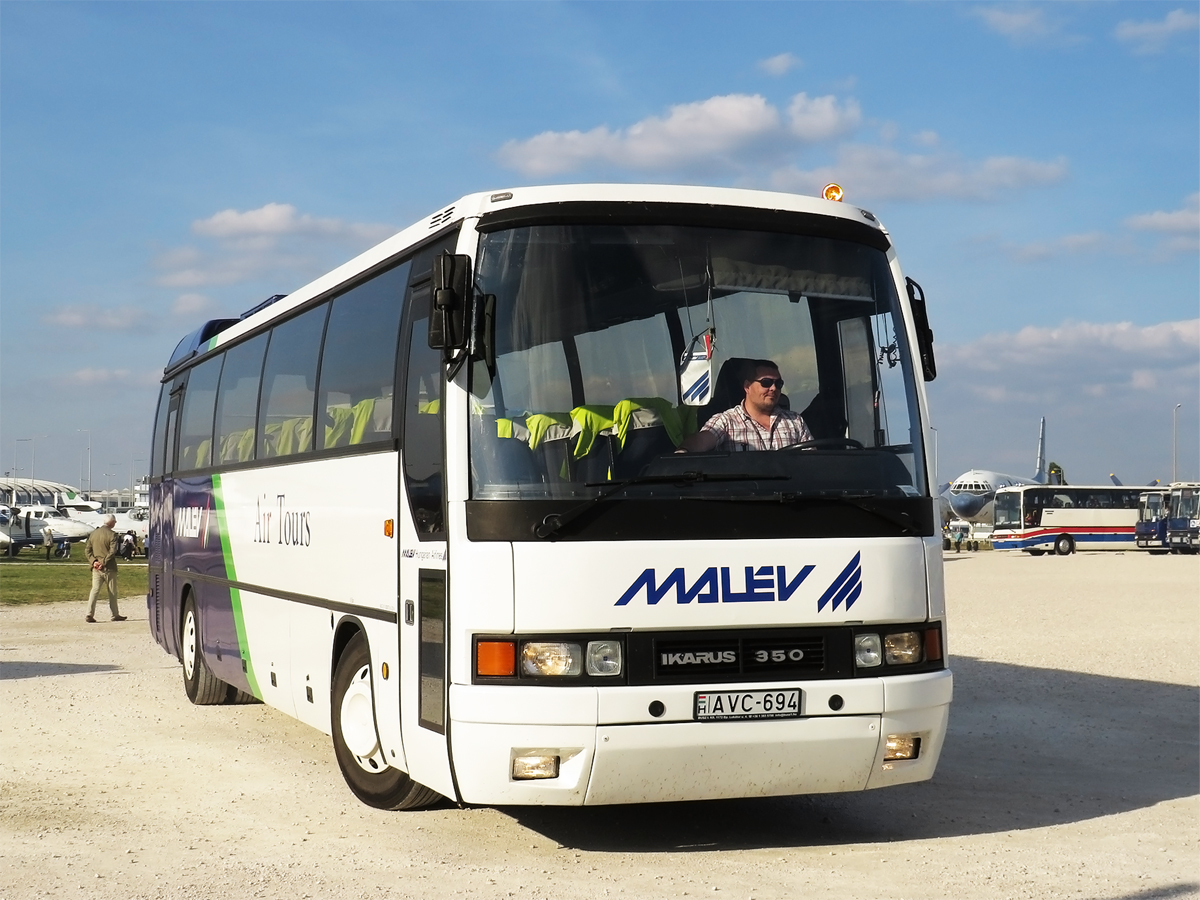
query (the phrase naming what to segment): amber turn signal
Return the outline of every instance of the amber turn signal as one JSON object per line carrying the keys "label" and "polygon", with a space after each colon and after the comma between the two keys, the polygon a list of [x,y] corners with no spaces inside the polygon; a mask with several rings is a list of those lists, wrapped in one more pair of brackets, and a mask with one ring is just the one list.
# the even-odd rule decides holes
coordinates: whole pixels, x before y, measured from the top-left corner
{"label": "amber turn signal", "polygon": [[481,676],[510,677],[516,675],[516,645],[514,641],[479,641],[476,645],[476,674]]}

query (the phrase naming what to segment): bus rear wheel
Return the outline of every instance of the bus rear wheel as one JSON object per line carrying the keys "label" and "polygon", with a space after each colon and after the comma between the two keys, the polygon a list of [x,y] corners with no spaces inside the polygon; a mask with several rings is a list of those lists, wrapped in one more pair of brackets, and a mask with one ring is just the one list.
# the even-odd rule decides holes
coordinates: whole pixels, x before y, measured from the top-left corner
{"label": "bus rear wheel", "polygon": [[1055,552],[1060,556],[1066,556],[1071,554],[1074,550],[1074,543],[1069,535],[1060,535],[1055,542]]}
{"label": "bus rear wheel", "polygon": [[374,703],[369,650],[365,636],[360,631],[348,643],[338,661],[332,686],[331,727],[335,756],[348,787],[363,803],[376,808],[390,810],[427,808],[442,799],[440,794],[415,782],[405,773],[388,766],[381,749],[374,718]]}
{"label": "bus rear wheel", "polygon": [[257,702],[255,697],[219,679],[209,668],[203,656],[200,626],[193,599],[189,593],[185,601],[180,645],[185,691],[190,701],[196,705],[214,705]]}

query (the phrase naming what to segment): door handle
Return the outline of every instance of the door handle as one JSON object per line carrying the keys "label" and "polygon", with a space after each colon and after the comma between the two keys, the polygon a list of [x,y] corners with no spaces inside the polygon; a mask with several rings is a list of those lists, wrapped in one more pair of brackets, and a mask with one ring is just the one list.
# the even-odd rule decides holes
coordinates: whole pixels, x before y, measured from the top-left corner
{"label": "door handle", "polygon": [[404,621],[406,625],[415,625],[415,603],[411,600],[406,600],[404,604]]}

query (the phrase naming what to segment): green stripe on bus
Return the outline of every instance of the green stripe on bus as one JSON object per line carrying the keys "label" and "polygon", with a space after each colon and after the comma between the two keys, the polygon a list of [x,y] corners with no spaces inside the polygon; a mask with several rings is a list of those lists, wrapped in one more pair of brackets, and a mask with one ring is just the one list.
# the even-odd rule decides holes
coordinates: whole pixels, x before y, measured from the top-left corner
{"label": "green stripe on bus", "polygon": [[[255,674],[246,632],[244,617],[239,589],[231,586],[230,592],[233,615],[240,654],[245,663],[245,672],[251,693],[261,701],[262,697]],[[220,474],[213,474],[213,493],[223,557],[227,579],[232,582],[237,581],[236,570],[230,543]]]}

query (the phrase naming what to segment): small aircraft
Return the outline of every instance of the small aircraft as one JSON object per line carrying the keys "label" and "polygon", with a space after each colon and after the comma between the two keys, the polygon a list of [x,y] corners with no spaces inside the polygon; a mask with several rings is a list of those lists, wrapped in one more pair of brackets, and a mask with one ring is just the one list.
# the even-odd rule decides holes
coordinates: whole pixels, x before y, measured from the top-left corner
{"label": "small aircraft", "polygon": [[1041,421],[1034,476],[1026,478],[987,470],[973,469],[957,477],[940,492],[953,517],[973,524],[992,524],[994,499],[997,488],[1027,484],[1066,484],[1062,468],[1052,461],[1047,469],[1045,459],[1045,417]]}
{"label": "small aircraft", "polygon": [[44,540],[43,529],[50,527],[54,543],[63,541],[78,542],[86,539],[95,526],[66,516],[56,508],[41,504],[29,504],[19,507],[0,506],[0,528],[9,540],[5,544],[6,553],[17,550],[24,546],[41,546]]}

